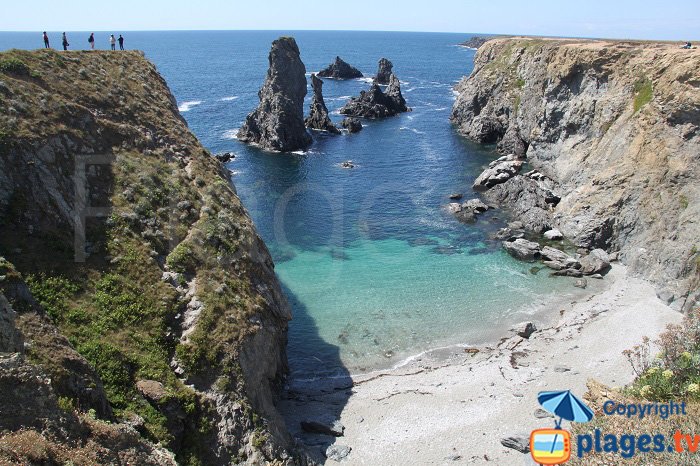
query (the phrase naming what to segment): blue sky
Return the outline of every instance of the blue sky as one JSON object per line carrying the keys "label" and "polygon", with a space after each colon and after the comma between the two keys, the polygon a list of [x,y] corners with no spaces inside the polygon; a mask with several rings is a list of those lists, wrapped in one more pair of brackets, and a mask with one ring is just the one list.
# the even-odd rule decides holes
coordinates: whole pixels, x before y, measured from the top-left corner
{"label": "blue sky", "polygon": [[584,0],[580,2],[540,0],[406,0],[399,1],[331,0],[286,1],[282,0],[205,0],[193,1],[171,0],[49,0],[27,1],[3,0],[0,9],[0,31],[117,30],[266,29],[280,30],[319,29],[465,32],[678,40],[700,38],[700,0],[665,2],[642,0]]}

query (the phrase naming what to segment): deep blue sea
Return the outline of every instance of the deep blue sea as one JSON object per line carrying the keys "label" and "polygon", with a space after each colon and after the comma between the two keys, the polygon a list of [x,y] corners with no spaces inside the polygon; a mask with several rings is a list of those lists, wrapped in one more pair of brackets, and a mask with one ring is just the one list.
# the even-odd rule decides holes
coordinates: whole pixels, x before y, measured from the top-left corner
{"label": "deep blue sea", "polygon": [[[228,165],[238,192],[275,259],[277,272],[295,312],[290,327],[288,352],[293,376],[304,377],[363,371],[396,365],[409,356],[438,346],[478,343],[501,336],[508,327],[527,318],[553,295],[573,292],[568,279],[550,278],[545,271],[532,275],[531,265],[513,260],[487,237],[507,219],[502,212],[487,213],[476,224],[462,225],[442,210],[452,192],[473,196],[470,185],[486,164],[496,156],[492,149],[473,144],[456,134],[449,121],[455,83],[471,71],[474,51],[455,45],[471,36],[464,34],[361,32],[225,31],[219,32],[124,32],[126,47],[144,50],[167,80],[191,129],[212,152],[233,151],[237,157]],[[265,77],[270,43],[282,34],[295,36],[309,75],[330,63],[337,54],[371,78],[381,57],[390,58],[412,112],[380,121],[368,121],[360,134],[333,136],[317,133],[308,152],[295,154],[269,154],[236,141],[235,132],[258,101],[257,93]],[[368,80],[324,81],[324,97],[335,122],[342,120],[337,111],[347,99],[369,87]],[[0,49],[41,47],[41,33],[0,33]],[[87,33],[68,32],[72,48],[87,48]],[[108,48],[109,32],[96,33],[99,48]],[[351,159],[358,168],[341,169],[340,162]],[[59,46],[59,33],[51,33],[52,44]]]}

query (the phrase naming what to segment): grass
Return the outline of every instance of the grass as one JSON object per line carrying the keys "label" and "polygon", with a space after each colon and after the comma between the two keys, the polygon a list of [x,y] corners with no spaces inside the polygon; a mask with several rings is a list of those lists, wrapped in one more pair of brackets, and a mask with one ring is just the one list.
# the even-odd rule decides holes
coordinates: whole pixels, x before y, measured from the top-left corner
{"label": "grass", "polygon": [[[238,425],[260,427],[260,438],[265,437],[264,421],[254,422],[255,413],[247,399],[244,377],[238,359],[241,343],[259,328],[250,321],[253,315],[271,316],[271,306],[251,284],[265,278],[250,252],[257,243],[252,224],[227,180],[222,177],[219,163],[203,149],[181,121],[169,93],[152,65],[136,52],[118,54],[82,52],[59,53],[50,50],[30,52],[16,50],[0,53],[0,62],[22,62],[44,80],[17,79],[16,75],[3,76],[12,104],[4,96],[0,111],[0,146],[38,147],[54,137],[69,140],[78,146],[102,150],[102,144],[114,149],[114,161],[105,169],[110,175],[98,180],[111,214],[105,221],[97,221],[88,230],[88,240],[95,246],[86,263],[72,262],[72,232],[59,222],[30,236],[18,233],[26,212],[36,209],[31,187],[16,190],[10,207],[0,214],[0,250],[26,278],[31,291],[60,330],[97,371],[117,420],[139,415],[145,420],[145,436],[172,447],[174,438],[163,405],[173,403],[186,413],[184,443],[176,453],[181,464],[206,464],[209,453],[203,446],[211,443],[213,406],[181,381],[169,365],[174,356],[192,377],[200,376],[222,381],[215,387],[245,408]],[[178,286],[196,283],[195,296],[204,304],[194,331],[180,343],[178,319],[190,298],[185,298],[162,278],[164,270],[179,273]],[[46,350],[50,344],[35,339],[29,351],[35,362],[65,371],[62,360]],[[157,380],[165,386],[166,398],[151,405],[136,389],[136,382],[143,379]],[[51,173],[73,173],[72,154],[57,154],[68,161]],[[17,152],[18,160],[32,160],[33,153]],[[16,118],[9,107],[23,110],[22,118]],[[94,147],[94,134],[101,134],[100,147]],[[242,451],[242,444],[231,446],[234,455]]]}
{"label": "grass", "polygon": [[634,113],[638,112],[641,108],[652,100],[653,94],[653,86],[651,81],[648,77],[644,76],[639,78],[635,81],[633,89],[634,93]]}
{"label": "grass", "polygon": [[0,60],[0,72],[7,74],[22,76],[29,76],[31,72],[30,68],[22,61],[13,57],[11,57],[6,59]]}

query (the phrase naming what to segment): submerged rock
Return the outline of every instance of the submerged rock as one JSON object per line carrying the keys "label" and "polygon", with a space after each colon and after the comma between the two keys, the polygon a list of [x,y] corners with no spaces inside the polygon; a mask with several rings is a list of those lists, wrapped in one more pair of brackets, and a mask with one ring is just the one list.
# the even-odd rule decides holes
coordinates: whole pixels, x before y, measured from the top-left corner
{"label": "submerged rock", "polygon": [[356,133],[361,131],[363,127],[361,121],[357,118],[344,118],[341,123],[342,127],[347,129],[349,133]]}
{"label": "submerged rock", "polygon": [[371,88],[367,91],[361,91],[360,95],[351,99],[344,107],[340,109],[340,113],[344,115],[373,119],[393,116],[400,113],[409,111],[400,89],[400,82],[392,73],[389,85],[385,94],[380,88],[378,84],[372,84]]}
{"label": "submerged rock", "polygon": [[363,74],[357,69],[353,67],[343,60],[338,56],[336,56],[335,61],[327,67],[317,73],[319,77],[339,79],[354,79],[363,77]]}
{"label": "submerged rock", "polygon": [[459,221],[466,222],[470,222],[475,220],[478,215],[488,210],[489,206],[484,203],[479,199],[475,198],[467,201],[461,204],[454,202],[448,204],[445,208],[448,212],[456,216]]}
{"label": "submerged rock", "polygon": [[240,141],[256,144],[267,150],[287,152],[305,148],[313,141],[305,128],[303,113],[303,104],[307,89],[305,74],[305,67],[301,60],[298,46],[292,37],[281,37],[273,42],[269,57],[269,67],[265,82],[259,92],[260,105],[248,115],[237,136]]}
{"label": "submerged rock", "polygon": [[393,65],[391,61],[385,58],[380,58],[378,65],[378,70],[377,74],[374,79],[374,82],[378,84],[389,84],[392,73]]}
{"label": "submerged rock", "polygon": [[313,74],[311,76],[311,82],[314,93],[310,107],[310,114],[305,120],[306,127],[317,130],[324,131],[335,134],[340,134],[340,130],[333,123],[329,117],[322,93],[323,81]]}

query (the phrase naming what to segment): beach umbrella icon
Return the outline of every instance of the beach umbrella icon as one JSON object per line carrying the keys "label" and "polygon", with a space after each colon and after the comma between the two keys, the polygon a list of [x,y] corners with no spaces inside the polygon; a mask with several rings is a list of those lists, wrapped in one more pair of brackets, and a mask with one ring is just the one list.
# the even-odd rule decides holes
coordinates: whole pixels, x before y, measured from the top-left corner
{"label": "beach umbrella icon", "polygon": [[559,429],[563,419],[573,422],[589,422],[594,416],[593,411],[581,400],[568,390],[564,391],[552,391],[540,392],[538,395],[538,401],[542,407],[551,413],[560,418],[555,427]]}

